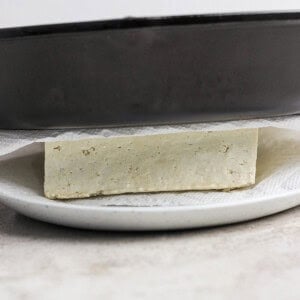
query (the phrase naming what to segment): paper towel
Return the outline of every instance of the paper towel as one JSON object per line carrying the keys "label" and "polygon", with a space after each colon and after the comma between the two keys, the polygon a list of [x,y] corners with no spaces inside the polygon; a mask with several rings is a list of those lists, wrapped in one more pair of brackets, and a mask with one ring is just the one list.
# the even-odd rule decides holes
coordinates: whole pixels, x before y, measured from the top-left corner
{"label": "paper towel", "polygon": [[0,156],[14,151],[20,148],[35,142],[66,140],[71,140],[101,137],[111,137],[131,135],[147,135],[195,131],[210,131],[231,130],[241,128],[257,128],[273,126],[272,127],[300,130],[300,115],[295,115],[295,116],[260,119],[255,119],[235,121],[201,123],[175,125],[131,127],[96,129],[52,130],[0,130]]}
{"label": "paper towel", "polygon": [[[274,127],[260,129],[256,184],[252,187],[228,192],[216,191],[205,191],[169,193],[132,194],[108,196],[100,196],[88,199],[72,200],[67,202],[71,204],[82,204],[90,206],[177,206],[194,205],[212,205],[220,203],[228,203],[236,201],[255,201],[266,197],[270,198],[291,193],[298,195],[296,200],[300,205],[300,117],[296,117],[269,119],[201,124],[153,127],[118,129],[108,129],[65,131],[39,131],[23,132],[1,131],[1,154],[7,153],[36,141],[42,141],[52,139],[72,139],[103,136],[117,136],[131,134],[137,135],[196,130],[218,130],[259,127]],[[16,195],[21,199],[33,201],[53,201],[43,197],[43,155],[35,152],[41,152],[42,147],[38,148],[39,144],[35,144],[6,156],[2,156],[0,160],[0,196]],[[24,149],[27,153],[24,157]]]}

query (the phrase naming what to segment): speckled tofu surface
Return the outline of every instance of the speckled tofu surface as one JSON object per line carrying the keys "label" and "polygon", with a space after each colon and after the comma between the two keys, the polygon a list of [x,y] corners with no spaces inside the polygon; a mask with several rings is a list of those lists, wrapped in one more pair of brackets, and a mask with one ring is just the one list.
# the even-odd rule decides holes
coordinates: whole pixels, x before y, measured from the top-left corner
{"label": "speckled tofu surface", "polygon": [[146,192],[198,190],[223,189],[232,189],[251,185],[255,183],[255,178],[257,150],[258,129],[243,129],[239,130],[216,132],[200,132],[180,133],[146,136],[140,136],[105,138],[100,138],[76,141],[45,142],[45,174],[44,191],[47,198],[56,199],[81,198],[97,195]]}

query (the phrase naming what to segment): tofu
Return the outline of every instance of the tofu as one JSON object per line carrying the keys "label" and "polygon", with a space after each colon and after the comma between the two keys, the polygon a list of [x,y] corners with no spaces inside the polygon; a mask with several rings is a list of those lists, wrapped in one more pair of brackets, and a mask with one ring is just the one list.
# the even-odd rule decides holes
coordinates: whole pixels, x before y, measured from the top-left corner
{"label": "tofu", "polygon": [[200,190],[227,190],[253,185],[255,181],[258,137],[258,129],[242,129],[218,132],[195,132],[140,136],[117,137],[107,138],[97,138],[75,141],[45,142],[45,171],[44,190],[45,196],[51,199],[58,199],[81,198],[99,195],[107,195],[129,193]]}

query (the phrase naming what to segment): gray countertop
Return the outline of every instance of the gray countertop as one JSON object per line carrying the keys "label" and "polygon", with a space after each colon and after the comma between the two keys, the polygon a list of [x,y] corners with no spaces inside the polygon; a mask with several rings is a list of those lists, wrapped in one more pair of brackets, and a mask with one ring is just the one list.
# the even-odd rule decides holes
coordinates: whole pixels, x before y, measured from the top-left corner
{"label": "gray countertop", "polygon": [[35,221],[15,213],[0,204],[0,299],[130,299],[287,299],[300,299],[300,207],[266,218],[236,225],[196,230],[154,233],[121,233],[88,231],[66,228]]}

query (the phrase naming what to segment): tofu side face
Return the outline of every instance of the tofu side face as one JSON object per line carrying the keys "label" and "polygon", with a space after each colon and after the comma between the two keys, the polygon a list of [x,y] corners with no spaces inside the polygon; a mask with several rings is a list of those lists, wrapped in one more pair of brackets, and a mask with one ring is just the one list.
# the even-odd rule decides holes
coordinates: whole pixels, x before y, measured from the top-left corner
{"label": "tofu side face", "polygon": [[203,190],[218,189],[231,189],[248,186],[255,183],[256,160],[257,156],[258,129],[243,129],[239,130],[216,132],[197,132],[166,134],[161,135],[105,138],[99,138],[75,141],[51,142],[45,142],[45,173],[44,190],[46,197],[53,199],[81,198],[90,196],[129,193],[169,191]]}

